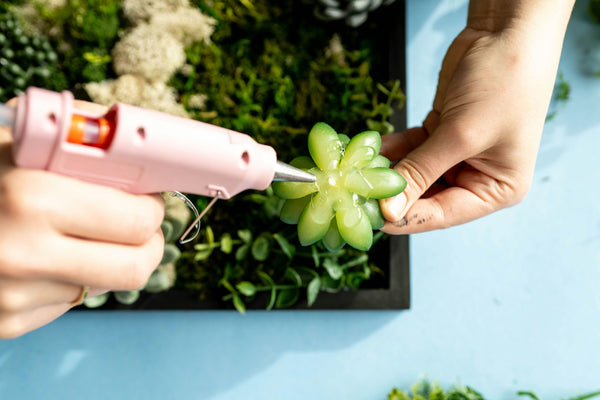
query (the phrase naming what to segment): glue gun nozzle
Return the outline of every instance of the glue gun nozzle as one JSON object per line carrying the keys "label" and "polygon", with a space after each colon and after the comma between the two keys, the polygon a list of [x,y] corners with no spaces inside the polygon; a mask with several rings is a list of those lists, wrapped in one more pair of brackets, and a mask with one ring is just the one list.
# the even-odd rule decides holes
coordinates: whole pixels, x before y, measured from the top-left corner
{"label": "glue gun nozzle", "polygon": [[277,161],[275,168],[275,172],[274,176],[273,181],[284,181],[307,182],[315,182],[316,178],[313,174],[287,164],[280,161]]}

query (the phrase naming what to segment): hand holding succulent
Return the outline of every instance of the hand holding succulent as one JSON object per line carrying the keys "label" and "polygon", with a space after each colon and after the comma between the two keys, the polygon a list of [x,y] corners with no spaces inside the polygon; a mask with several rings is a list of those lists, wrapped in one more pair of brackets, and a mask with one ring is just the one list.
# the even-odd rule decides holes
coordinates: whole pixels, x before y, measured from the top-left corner
{"label": "hand holding succulent", "polygon": [[392,197],[403,191],[407,181],[398,173],[389,167],[391,162],[379,153],[382,139],[377,131],[365,131],[351,139],[343,134],[337,134],[333,128],[324,123],[317,123],[310,132],[308,138],[308,146],[311,158],[304,156],[298,157],[291,161],[291,165],[309,171],[317,177],[315,183],[277,182],[272,187],[279,197],[286,199],[280,214],[281,220],[287,223],[298,224],[298,237],[302,245],[310,245],[322,239],[325,247],[331,251],[341,248],[346,243],[360,250],[369,250],[373,241],[373,229],[380,229],[385,223],[377,199]]}

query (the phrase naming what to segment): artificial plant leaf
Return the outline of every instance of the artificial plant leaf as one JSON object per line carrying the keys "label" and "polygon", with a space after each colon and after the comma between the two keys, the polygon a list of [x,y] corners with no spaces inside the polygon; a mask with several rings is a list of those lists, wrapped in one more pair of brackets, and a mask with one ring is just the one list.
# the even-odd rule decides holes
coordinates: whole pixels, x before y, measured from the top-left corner
{"label": "artificial plant leaf", "polygon": [[371,224],[371,229],[376,230],[380,229],[385,225],[385,220],[381,212],[380,206],[378,200],[374,199],[365,199],[365,202],[360,205],[363,211],[367,216]]}
{"label": "artificial plant leaf", "polygon": [[373,168],[367,169],[350,171],[346,176],[345,185],[346,189],[367,198],[372,198],[379,199],[392,197],[402,192],[406,186],[406,180],[395,170],[388,168]]}
{"label": "artificial plant leaf", "polygon": [[240,293],[241,293],[246,296],[252,296],[256,293],[256,289],[255,285],[248,281],[242,281],[236,285],[236,287]]}
{"label": "artificial plant leaf", "polygon": [[339,231],[342,238],[351,246],[359,250],[368,250],[372,244],[373,232],[371,226],[370,220],[360,208],[352,207],[337,210],[336,217]]}
{"label": "artificial plant leaf", "polygon": [[323,238],[329,228],[330,222],[334,215],[334,211],[331,202],[333,200],[320,192],[313,197],[300,216],[298,223],[298,237],[301,244],[305,246],[312,244]]}
{"label": "artificial plant leaf", "polygon": [[287,257],[291,259],[294,256],[296,249],[283,235],[279,233],[274,233],[273,237],[276,241],[281,249]]}
{"label": "artificial plant leaf", "polygon": [[307,286],[307,303],[309,307],[313,305],[319,293],[321,285],[321,279],[317,276],[312,279]]}
{"label": "artificial plant leaf", "polygon": [[308,136],[308,149],[313,160],[319,169],[326,170],[337,168],[341,158],[342,150],[342,144],[335,130],[330,126],[322,122],[317,122],[312,128]]}
{"label": "artificial plant leaf", "polygon": [[310,195],[304,197],[296,199],[291,199],[285,200],[284,204],[280,212],[280,219],[284,222],[290,224],[297,224],[302,213],[304,209],[311,199]]}
{"label": "artificial plant leaf", "polygon": [[340,234],[337,226],[337,222],[335,218],[333,218],[330,224],[330,226],[327,232],[323,238],[323,244],[328,251],[332,252],[336,251],[340,249],[344,246],[345,242]]}
{"label": "artificial plant leaf", "polygon": [[308,195],[317,191],[318,189],[316,183],[312,182],[288,182],[280,181],[278,182],[274,182],[272,185],[274,192],[277,196],[283,199],[297,199]]}
{"label": "artificial plant leaf", "polygon": [[365,168],[375,168],[380,167],[385,168],[389,168],[391,164],[389,159],[387,157],[380,155],[376,155],[373,159]]}
{"label": "artificial plant leaf", "polygon": [[350,141],[351,140],[349,136],[345,134],[338,134],[338,137],[342,145],[342,147],[344,150]]}
{"label": "artificial plant leaf", "polygon": [[344,156],[341,162],[340,167],[344,169],[349,167],[362,168],[369,164],[379,153],[381,146],[381,138],[378,132],[374,131],[365,131],[353,137],[346,147],[344,152]]}
{"label": "artificial plant leaf", "polygon": [[270,253],[271,243],[267,235],[262,234],[253,243],[251,248],[251,252],[254,259],[258,261],[263,261],[267,259]]}
{"label": "artificial plant leaf", "polygon": [[310,157],[306,156],[298,156],[291,160],[289,164],[297,168],[305,170],[308,170],[316,167],[316,165],[312,159]]}

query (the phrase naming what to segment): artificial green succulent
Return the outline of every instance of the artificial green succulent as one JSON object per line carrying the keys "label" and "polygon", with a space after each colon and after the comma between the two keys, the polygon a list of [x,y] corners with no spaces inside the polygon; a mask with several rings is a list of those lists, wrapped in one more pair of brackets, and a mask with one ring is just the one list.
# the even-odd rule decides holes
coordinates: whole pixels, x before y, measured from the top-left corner
{"label": "artificial green succulent", "polygon": [[368,250],[373,242],[373,230],[383,228],[384,222],[377,199],[392,197],[403,191],[406,185],[405,179],[394,170],[389,168],[390,162],[387,158],[379,154],[381,143],[380,133],[373,131],[362,132],[351,139],[343,134],[339,134],[330,126],[324,123],[316,123],[308,135],[308,146],[311,157],[303,156],[295,158],[290,164],[298,168],[309,171],[317,177],[315,183],[285,182],[276,182],[273,186],[275,194],[286,200],[280,214],[281,220],[287,223],[298,224],[298,237],[301,245],[309,245],[321,240],[328,250],[333,251],[341,248],[346,243],[360,250]]}

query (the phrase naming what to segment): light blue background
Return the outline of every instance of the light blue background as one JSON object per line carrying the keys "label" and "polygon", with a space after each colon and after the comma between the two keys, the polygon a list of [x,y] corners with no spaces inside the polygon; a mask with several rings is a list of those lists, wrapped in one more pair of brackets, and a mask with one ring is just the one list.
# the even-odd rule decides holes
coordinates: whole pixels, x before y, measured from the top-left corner
{"label": "light blue background", "polygon": [[[394,386],[405,388],[425,375],[447,386],[460,382],[473,386],[491,399],[514,399],[516,390],[533,390],[547,400],[600,389],[600,169],[597,164],[600,141],[600,78],[590,76],[590,64],[600,70],[600,27],[589,23],[584,12],[587,1],[579,0],[566,39],[560,70],[572,86],[571,99],[558,109],[558,115],[546,125],[532,188],[524,203],[466,225],[411,237],[412,310],[396,312],[298,312],[251,312],[244,316],[231,312],[72,312],[46,327],[15,340],[0,342],[0,399],[161,399],[383,399]],[[430,107],[441,60],[448,45],[464,24],[467,1],[408,0],[408,124],[419,124]]]}

